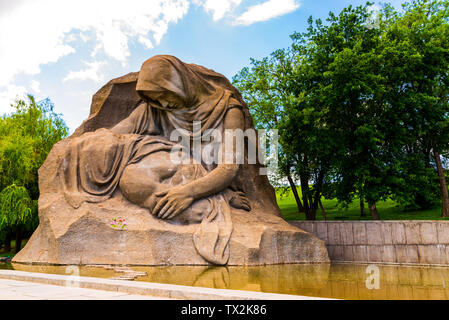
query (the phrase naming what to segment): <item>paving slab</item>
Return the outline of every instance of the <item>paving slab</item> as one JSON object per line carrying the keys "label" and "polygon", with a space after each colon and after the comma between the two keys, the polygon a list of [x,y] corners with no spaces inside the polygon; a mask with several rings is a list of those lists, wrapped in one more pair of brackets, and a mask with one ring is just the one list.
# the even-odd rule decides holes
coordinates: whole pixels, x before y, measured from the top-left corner
{"label": "paving slab", "polygon": [[[38,299],[81,298],[104,299],[134,299],[132,298],[165,299],[202,300],[329,300],[324,298],[281,294],[267,293],[237,290],[217,289],[166,284],[135,281],[117,280],[88,277],[76,277],[64,275],[48,274],[11,270],[0,270],[0,285],[9,287],[0,290],[0,299],[6,298],[8,295],[16,297],[24,296]],[[66,285],[71,285],[76,284],[75,288]]]}
{"label": "paving slab", "polygon": [[157,297],[133,295],[125,293],[113,292],[91,289],[81,288],[65,287],[56,285],[42,284],[25,281],[21,281],[5,279],[0,279],[0,300],[107,300],[114,299],[139,300],[143,299],[148,300],[161,299]]}

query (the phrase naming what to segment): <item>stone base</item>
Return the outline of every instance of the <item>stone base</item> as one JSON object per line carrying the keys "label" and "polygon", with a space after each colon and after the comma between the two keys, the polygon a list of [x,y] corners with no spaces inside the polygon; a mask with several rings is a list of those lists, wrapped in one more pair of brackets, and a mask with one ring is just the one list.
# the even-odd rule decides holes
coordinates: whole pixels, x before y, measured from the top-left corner
{"label": "stone base", "polygon": [[409,220],[386,220],[382,221],[326,221],[291,221],[290,223],[315,235],[326,243],[331,260],[336,262],[396,264],[409,265],[422,265],[449,266],[449,221]]}
{"label": "stone base", "polygon": [[[132,265],[206,265],[210,264],[198,254],[194,246],[192,236],[198,225],[174,225],[155,218],[144,209],[131,204],[122,198],[120,194],[100,204],[85,203],[76,210],[69,206],[61,195],[52,196],[41,196],[39,202],[40,225],[26,245],[14,258],[12,262],[25,263],[56,264],[70,264],[83,265],[87,264]],[[230,243],[230,257],[228,265],[252,265],[329,262],[328,252],[323,241],[310,234],[292,226],[279,217],[261,212],[256,209],[249,212],[233,209],[232,216],[234,228]],[[127,226],[122,230],[111,227],[112,218],[126,218]]]}

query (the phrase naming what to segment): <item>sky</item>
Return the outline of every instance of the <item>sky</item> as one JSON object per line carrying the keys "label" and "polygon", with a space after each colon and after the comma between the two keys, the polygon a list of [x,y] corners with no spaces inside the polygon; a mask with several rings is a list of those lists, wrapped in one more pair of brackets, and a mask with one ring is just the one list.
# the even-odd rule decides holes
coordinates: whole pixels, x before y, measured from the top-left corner
{"label": "sky", "polygon": [[[111,79],[139,70],[144,61],[157,54],[171,54],[185,62],[199,64],[223,74],[230,79],[241,69],[250,64],[250,58],[261,59],[277,49],[288,47],[291,43],[290,35],[295,32],[305,32],[308,17],[325,19],[330,11],[337,13],[347,6],[365,4],[364,0],[158,0],[0,0],[0,114],[12,112],[11,103],[29,93],[39,100],[49,97],[54,103],[56,112],[62,114],[72,133],[88,116],[92,95]],[[398,9],[405,0],[389,0]]]}

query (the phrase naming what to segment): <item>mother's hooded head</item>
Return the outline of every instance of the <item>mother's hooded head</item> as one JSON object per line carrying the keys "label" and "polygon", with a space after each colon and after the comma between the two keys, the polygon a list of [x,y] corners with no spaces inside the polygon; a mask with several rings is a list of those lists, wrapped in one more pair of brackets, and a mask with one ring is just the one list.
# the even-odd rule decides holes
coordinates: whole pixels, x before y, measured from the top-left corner
{"label": "mother's hooded head", "polygon": [[175,57],[167,55],[157,55],[144,62],[141,68],[136,87],[137,92],[142,99],[161,109],[183,109],[193,107],[200,100],[208,95],[213,94],[214,88],[202,79],[186,64]]}

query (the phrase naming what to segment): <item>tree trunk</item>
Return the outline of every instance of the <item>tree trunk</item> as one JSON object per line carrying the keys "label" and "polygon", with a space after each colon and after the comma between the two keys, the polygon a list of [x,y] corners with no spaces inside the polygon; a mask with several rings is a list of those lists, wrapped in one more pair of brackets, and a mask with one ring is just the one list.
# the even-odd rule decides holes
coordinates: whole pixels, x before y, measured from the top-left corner
{"label": "tree trunk", "polygon": [[438,173],[440,182],[440,186],[442,201],[442,217],[449,217],[449,198],[447,186],[446,179],[442,165],[440,155],[437,151],[434,150],[433,154],[434,154],[435,161],[437,168]]}
{"label": "tree trunk", "polygon": [[373,203],[369,203],[369,209],[371,213],[373,221],[374,220],[380,220],[376,205],[376,204],[374,201]]}
{"label": "tree trunk", "polygon": [[16,239],[15,254],[16,254],[21,250],[22,238],[22,232],[20,227],[18,227],[16,231]]}
{"label": "tree trunk", "polygon": [[363,198],[360,198],[360,203],[361,217],[366,217],[365,206],[365,204]]}
{"label": "tree trunk", "polygon": [[323,207],[321,199],[319,201],[319,205],[321,209],[323,217],[323,220],[326,221],[327,219],[326,213],[324,207]]}
{"label": "tree trunk", "polygon": [[308,182],[310,182],[305,178],[300,176],[300,180],[302,193],[304,209],[305,210],[306,220],[315,220],[316,218],[316,208],[313,208],[313,204],[312,201],[309,201],[310,197],[309,193],[310,193]]}
{"label": "tree trunk", "polygon": [[326,214],[322,205],[321,200],[322,195],[321,193],[323,180],[324,176],[324,172],[323,169],[321,169],[315,182],[315,185],[313,189],[314,194],[312,198],[312,193],[308,194],[310,195],[310,207],[312,207],[314,211],[314,216],[313,220],[317,219],[316,218],[316,212],[320,206],[325,220],[326,218]]}
{"label": "tree trunk", "polygon": [[7,232],[5,239],[5,243],[4,248],[5,246],[5,252],[11,252],[11,243],[12,237],[10,232]]}
{"label": "tree trunk", "polygon": [[295,184],[290,174],[287,177],[291,188],[296,201],[297,206],[298,208],[298,212],[305,212],[305,210],[302,204]]}

